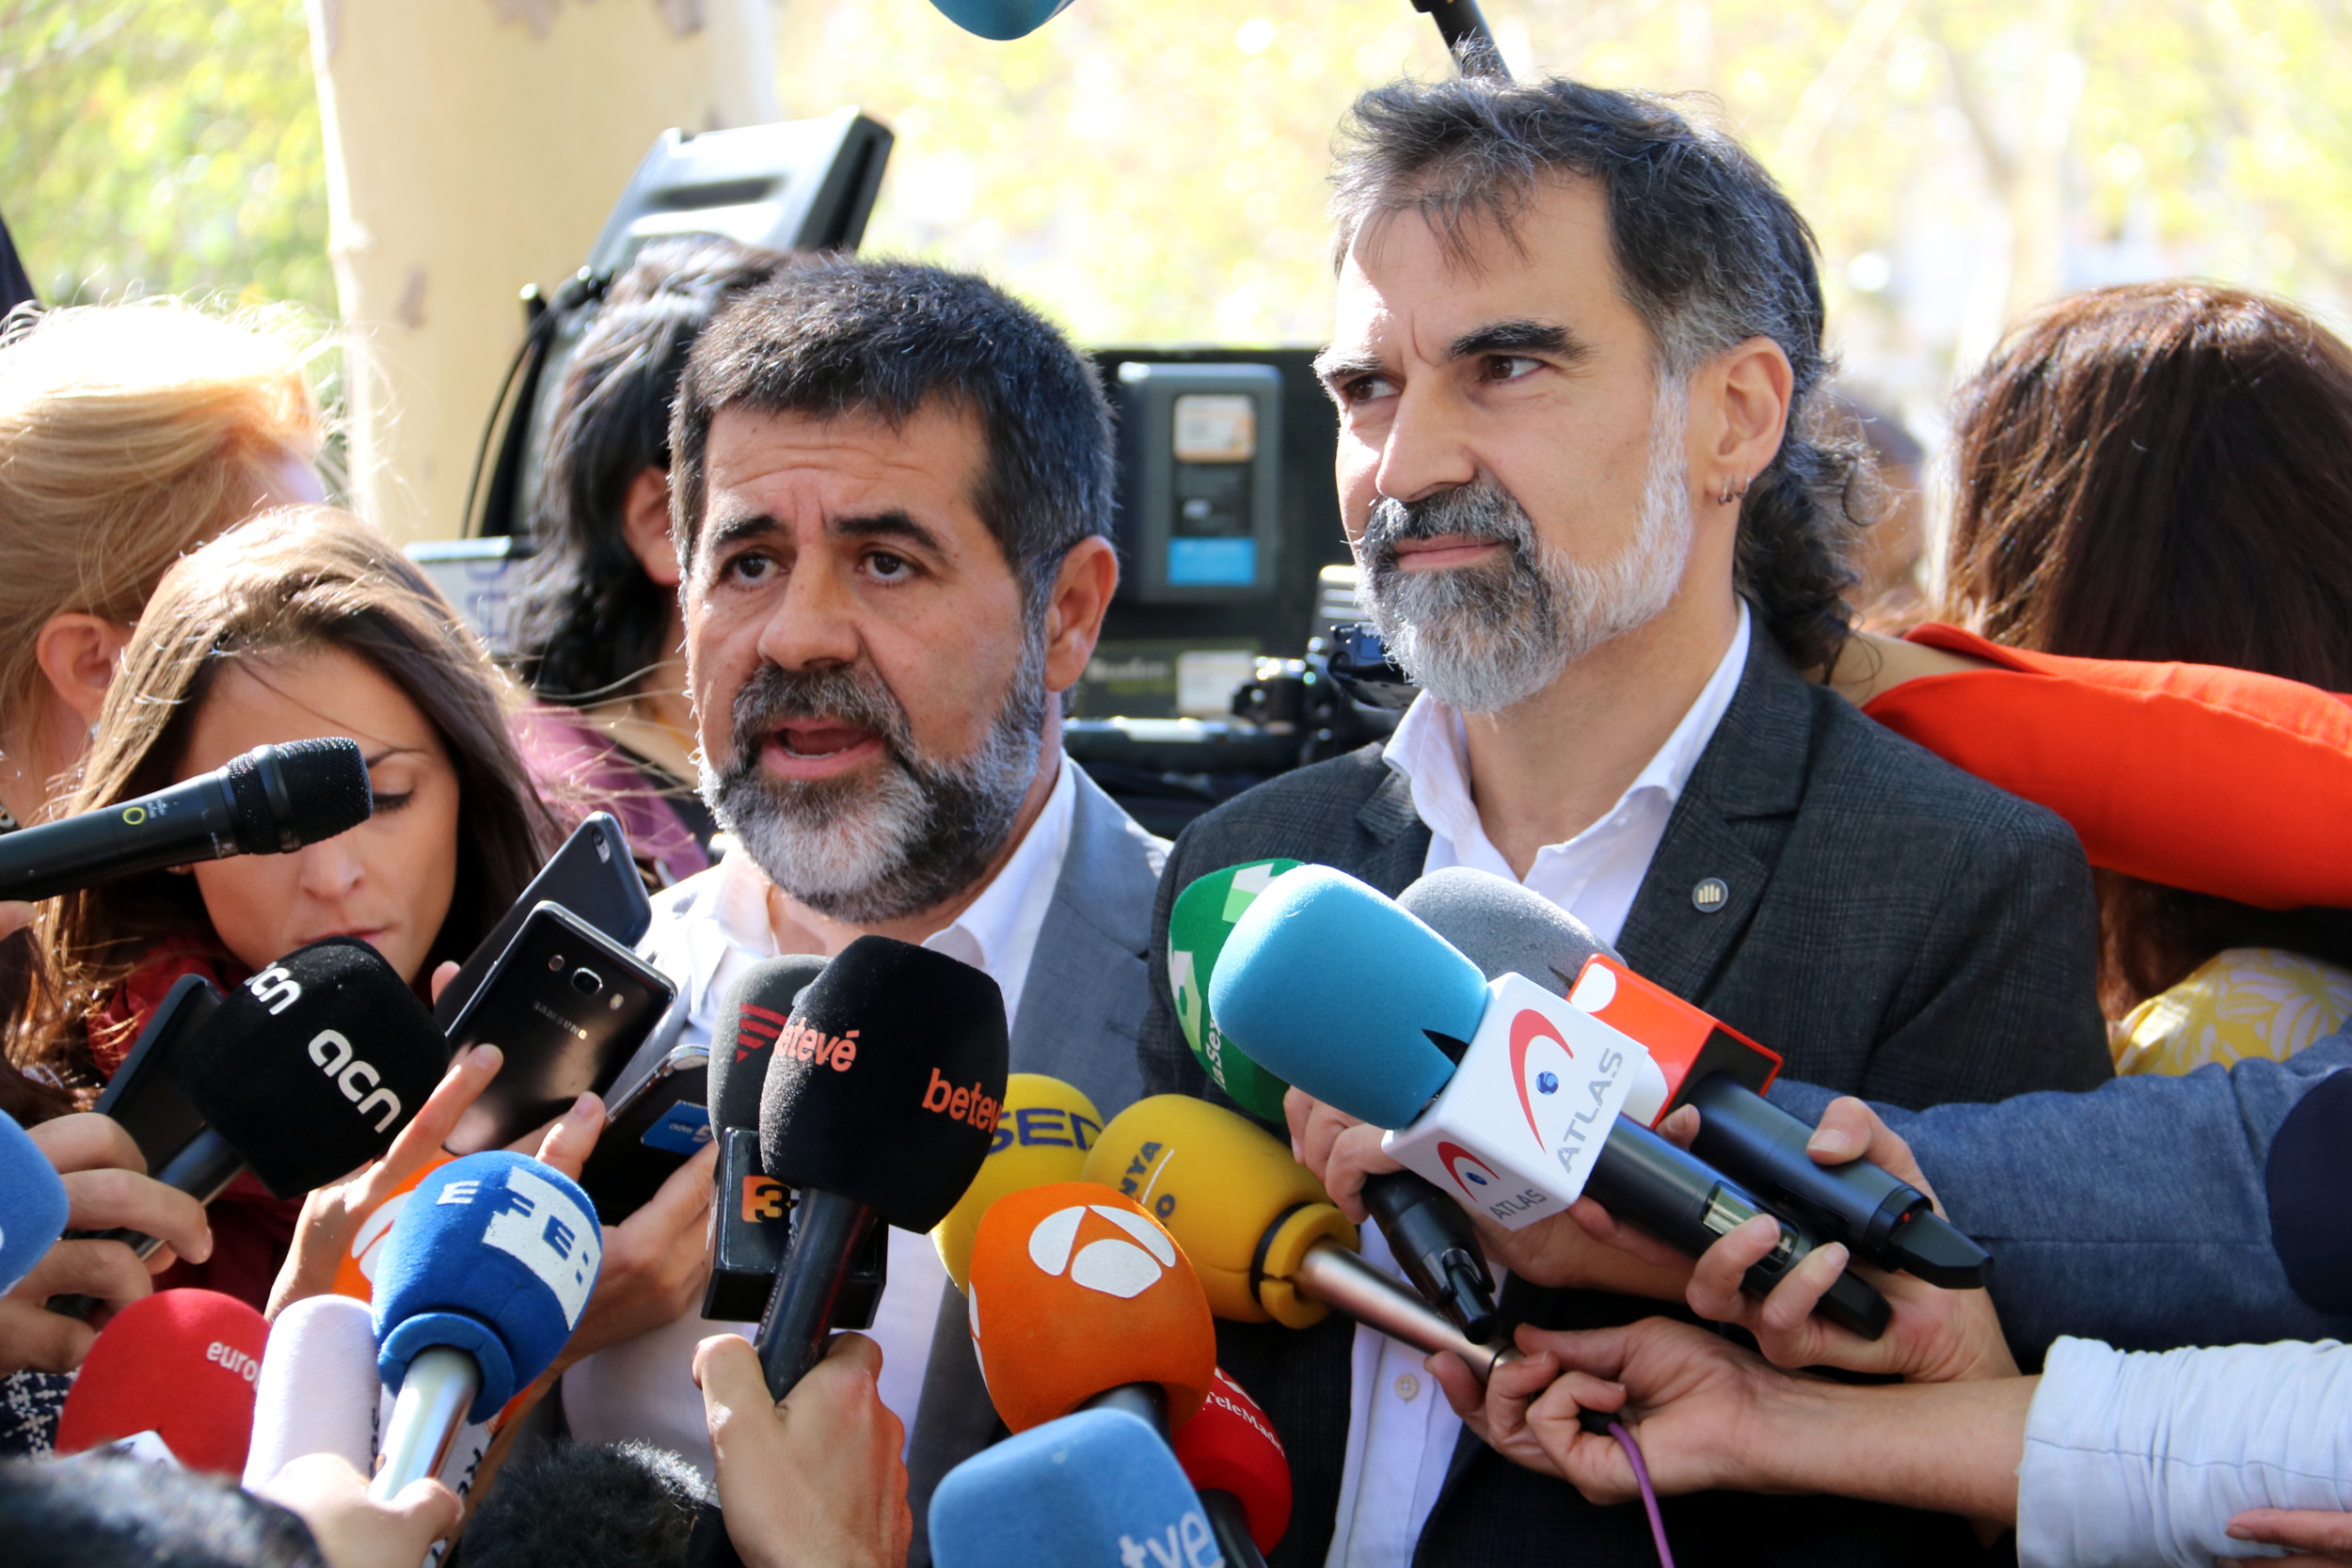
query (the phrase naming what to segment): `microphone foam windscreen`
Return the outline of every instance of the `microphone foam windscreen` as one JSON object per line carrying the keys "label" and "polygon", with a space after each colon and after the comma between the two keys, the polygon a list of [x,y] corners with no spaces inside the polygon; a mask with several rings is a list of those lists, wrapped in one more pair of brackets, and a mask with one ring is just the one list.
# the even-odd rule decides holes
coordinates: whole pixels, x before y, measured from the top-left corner
{"label": "microphone foam windscreen", "polygon": [[705,1491],[699,1472],[677,1454],[644,1442],[619,1444],[564,1444],[503,1469],[465,1527],[464,1562],[470,1568],[644,1568],[682,1562]]}
{"label": "microphone foam windscreen", "polygon": [[1199,1415],[1173,1437],[1172,1449],[1196,1491],[1226,1491],[1241,1501],[1251,1537],[1262,1552],[1272,1552],[1286,1528],[1292,1504],[1292,1479],[1285,1453],[1269,1419],[1235,1381],[1220,1369]]}
{"label": "microphone foam windscreen", "polygon": [[492,1150],[467,1156],[437,1168],[418,1186],[392,1226],[377,1268],[373,1305],[379,1376],[396,1393],[414,1356],[427,1349],[445,1345],[472,1354],[483,1371],[482,1385],[466,1418],[482,1423],[547,1369],[577,1325],[596,1280],[601,1259],[601,1234],[593,1203],[572,1180],[541,1162],[511,1151]]}
{"label": "microphone foam windscreen", "polygon": [[1515,973],[1565,999],[1588,959],[1598,953],[1615,958],[1614,951],[1580,921],[1546,898],[1507,879],[1470,867],[1452,867],[1422,877],[1405,890],[1396,902],[1477,965],[1488,980]]}
{"label": "microphone foam windscreen", "polygon": [[994,1406],[1010,1430],[1021,1433],[1069,1412],[1093,1395],[1129,1384],[1160,1384],[1166,1391],[1171,1425],[1180,1425],[1198,1409],[1216,1370],[1215,1331],[1209,1306],[1185,1257],[1168,1232],[1130,1199],[1100,1185],[1080,1180],[1030,1189],[1001,1197],[983,1216],[972,1258],[967,1294],[976,1352]]}
{"label": "microphone foam windscreen", "polygon": [[799,995],[825,968],[825,959],[817,956],[792,955],[762,959],[744,972],[723,998],[714,1032],[707,1082],[707,1102],[713,1129],[757,1129],[762,1092],[774,1044],[787,1026]]}
{"label": "microphone foam windscreen", "polygon": [[[233,759],[225,768],[236,815],[235,839],[245,852],[281,852],[338,835],[369,819],[373,813],[372,788],[361,749],[356,740],[341,736],[311,738],[257,749]],[[272,789],[272,762],[282,795]]]}
{"label": "microphone foam windscreen", "polygon": [[8,1114],[0,1111],[0,1294],[13,1289],[60,1238],[70,1216],[70,1199],[59,1174],[28,1133]]}
{"label": "microphone foam windscreen", "polygon": [[800,995],[766,1075],[759,1120],[762,1169],[785,1185],[828,1192],[866,1205],[898,1228],[927,1233],[942,1220],[973,1181],[991,1146],[1007,1085],[1008,1036],[1001,992],[986,973],[936,952],[884,937],[865,935],[847,946]]}
{"label": "microphone foam windscreen", "polygon": [[1431,1037],[1465,1043],[1474,1035],[1486,1002],[1486,981],[1478,967],[1391,900],[1359,880],[1326,866],[1309,865],[1277,879],[1241,915],[1210,980],[1210,1003],[1223,1031],[1260,1064],[1317,1099],[1375,1126],[1391,1129],[1409,1125],[1452,1076],[1455,1059]]}
{"label": "microphone foam windscreen", "polygon": [[1219,1554],[1198,1499],[1168,1448],[1144,1420],[1122,1410],[1081,1412],[1040,1426],[975,1454],[942,1478],[930,1503],[928,1531],[935,1568],[1041,1568],[1046,1565],[1158,1563],[1179,1568],[1217,1562]]}
{"label": "microphone foam windscreen", "polygon": [[438,1083],[448,1062],[447,1040],[415,993],[370,945],[339,936],[310,944],[281,958],[227,994],[220,1006],[187,1041],[177,1067],[181,1087],[197,1110],[278,1198],[295,1198],[380,1156]]}
{"label": "microphone foam windscreen", "polygon": [[934,1245],[952,1281],[961,1291],[968,1279],[972,1250],[982,1215],[1001,1196],[1026,1188],[1082,1180],[1089,1150],[1104,1129],[1092,1101],[1073,1085],[1047,1075],[1017,1072],[1008,1076],[1004,1107],[987,1157],[970,1186],[931,1233]]}
{"label": "microphone foam windscreen", "polygon": [[68,1393],[56,1437],[59,1455],[78,1452],[144,1432],[155,1432],[183,1465],[234,1477],[243,1471],[253,1425],[257,1381],[269,1329],[259,1312],[240,1300],[199,1289],[155,1292],[117,1312],[92,1344]]}
{"label": "microphone foam windscreen", "polygon": [[992,40],[1007,41],[1023,38],[1066,8],[1072,0],[932,0],[935,8],[963,30]]}
{"label": "microphone foam windscreen", "polygon": [[270,1481],[286,1463],[308,1454],[327,1453],[344,1458],[364,1475],[372,1469],[380,1388],[373,1330],[368,1305],[350,1297],[330,1293],[303,1299],[287,1306],[269,1325],[255,1398],[251,1440],[243,1463],[243,1484],[251,1490]]}
{"label": "microphone foam windscreen", "polygon": [[1191,1050],[1212,1080],[1244,1111],[1270,1121],[1283,1120],[1282,1097],[1288,1085],[1247,1055],[1219,1031],[1208,1000],[1208,985],[1236,920],[1277,877],[1296,868],[1301,863],[1280,859],[1230,866],[1195,879],[1183,890],[1171,907],[1168,939],[1168,972],[1177,1020]]}
{"label": "microphone foam windscreen", "polygon": [[1255,1270],[1267,1233],[1285,1216],[1305,1206],[1331,1207],[1327,1195],[1312,1174],[1293,1158],[1286,1145],[1237,1115],[1185,1095],[1161,1095],[1136,1101],[1111,1120],[1086,1164],[1085,1180],[1114,1188],[1142,1206],[1176,1237],[1216,1317],[1239,1322],[1265,1322],[1269,1316],[1256,1294]]}

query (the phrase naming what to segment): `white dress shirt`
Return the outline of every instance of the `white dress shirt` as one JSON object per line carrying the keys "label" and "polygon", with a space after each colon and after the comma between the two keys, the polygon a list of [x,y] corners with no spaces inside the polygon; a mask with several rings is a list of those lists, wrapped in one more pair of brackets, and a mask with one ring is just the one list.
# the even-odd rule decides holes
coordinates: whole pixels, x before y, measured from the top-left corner
{"label": "white dress shirt", "polygon": [[[1706,686],[1655,755],[1603,816],[1565,843],[1542,847],[1525,878],[1519,879],[1486,834],[1470,790],[1464,723],[1459,711],[1423,693],[1407,711],[1385,748],[1385,761],[1408,782],[1417,814],[1432,834],[1423,872],[1470,866],[1518,880],[1575,916],[1605,942],[1615,942],[1680,795],[1737,691],[1752,638],[1749,610],[1742,599],[1736,634]],[[1349,1426],[1328,1568],[1406,1568],[1445,1479],[1461,1424],[1425,1370],[1421,1353],[1361,1325],[1354,1336]],[[1401,1277],[1377,1227],[1364,1227],[1363,1256]]]}
{"label": "white dress shirt", "polygon": [[[693,1348],[704,1337],[729,1330],[749,1335],[752,1325],[715,1323],[692,1314],[584,1359],[563,1378],[565,1420],[580,1442],[648,1441],[679,1453],[710,1476],[712,1460],[701,1397],[690,1375]],[[680,1043],[708,1042],[722,1002],[744,969],[779,952],[769,920],[768,879],[740,849],[732,850],[716,865],[666,890],[654,900],[654,920],[638,950],[677,984],[687,1018]],[[1045,805],[1000,872],[957,919],[921,943],[980,969],[995,980],[1004,998],[1009,1032],[1017,1017],[1027,972],[1065,861],[1074,816],[1075,768],[1064,759]],[[884,1352],[879,1395],[912,1434],[946,1274],[929,1237],[892,1229],[889,1235],[888,1281],[869,1331]]]}

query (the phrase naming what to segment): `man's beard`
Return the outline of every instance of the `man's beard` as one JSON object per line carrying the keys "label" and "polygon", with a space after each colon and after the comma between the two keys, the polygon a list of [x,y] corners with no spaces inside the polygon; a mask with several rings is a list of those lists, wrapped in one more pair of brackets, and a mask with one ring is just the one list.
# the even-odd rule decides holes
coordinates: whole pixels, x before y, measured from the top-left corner
{"label": "man's beard", "polygon": [[[803,673],[765,663],[739,691],[732,709],[732,756],[723,771],[703,759],[701,791],[714,814],[775,886],[806,907],[837,921],[871,926],[932,908],[975,883],[1006,841],[1038,768],[1044,718],[1043,640],[1039,626],[1025,636],[1023,661],[984,738],[968,757],[930,758],[914,747],[906,712],[871,664]],[[882,770],[811,781],[775,779],[760,766],[760,749],[781,724],[793,720],[830,720],[869,731],[882,742]]]}
{"label": "man's beard", "polygon": [[[1577,562],[1537,538],[1532,520],[1512,496],[1484,477],[1417,502],[1377,501],[1357,547],[1365,603],[1390,652],[1423,690],[1460,710],[1486,713],[1512,707],[1548,688],[1572,662],[1661,614],[1677,594],[1693,532],[1684,446],[1687,390],[1680,383],[1661,377],[1635,536],[1613,560],[1595,565]],[[1504,546],[1499,558],[1469,566],[1406,572],[1397,565],[1396,542],[1448,535],[1493,541]]]}

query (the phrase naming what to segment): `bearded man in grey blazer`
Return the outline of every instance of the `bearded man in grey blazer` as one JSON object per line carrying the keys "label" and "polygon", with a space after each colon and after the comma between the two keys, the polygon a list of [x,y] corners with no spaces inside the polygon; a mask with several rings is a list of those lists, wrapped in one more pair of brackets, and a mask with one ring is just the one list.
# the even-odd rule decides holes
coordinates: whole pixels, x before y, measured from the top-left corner
{"label": "bearded man in grey blazer", "polygon": [[[2096,921],[2089,867],[2067,826],[1879,728],[1819,683],[1839,652],[1858,447],[1821,435],[1822,306],[1809,230],[1763,169],[1734,142],[1646,95],[1476,78],[1381,87],[1359,101],[1339,159],[1337,334],[1318,368],[1342,414],[1341,507],[1374,620],[1423,693],[1387,742],[1270,782],[1196,821],[1180,836],[1158,891],[1145,1088],[1210,1093],[1176,1028],[1163,954],[1170,904],[1189,880],[1227,864],[1279,856],[1338,866],[1393,895],[1424,872],[1465,863],[1516,879],[1576,914],[1638,969],[1784,1054],[1791,1077],[1907,1105],[2094,1086],[2110,1071],[2094,991]],[[1289,1449],[1297,1503],[1275,1565],[1646,1563],[1654,1559],[1641,1511],[1589,1508],[1565,1484],[1515,1468],[1465,1433],[1417,1354],[1334,1319],[1311,1331],[1220,1324],[1221,1361],[1265,1407]],[[1915,1561],[1977,1551],[1957,1522],[1806,1501],[1695,1497],[1667,1505],[1681,1561]],[[1583,1327],[1659,1308],[1509,1280],[1506,1317]],[[1294,1098],[1294,1132],[1317,1167],[1343,1117]]]}

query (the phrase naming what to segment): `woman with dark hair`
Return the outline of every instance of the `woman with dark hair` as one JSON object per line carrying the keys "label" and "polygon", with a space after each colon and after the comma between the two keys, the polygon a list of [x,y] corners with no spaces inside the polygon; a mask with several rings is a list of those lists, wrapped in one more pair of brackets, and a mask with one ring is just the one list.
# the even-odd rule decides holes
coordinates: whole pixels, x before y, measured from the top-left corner
{"label": "woman with dark hair", "polygon": [[514,641],[518,673],[546,705],[524,715],[519,732],[527,761],[553,797],[613,811],[640,859],[663,886],[706,868],[715,823],[696,793],[692,717],[686,698],[676,554],[669,539],[669,409],[689,353],[702,330],[734,296],[770,277],[787,258],[709,236],[650,245],[614,282],[569,364],[550,428],[534,523],[535,549],[516,610]]}

